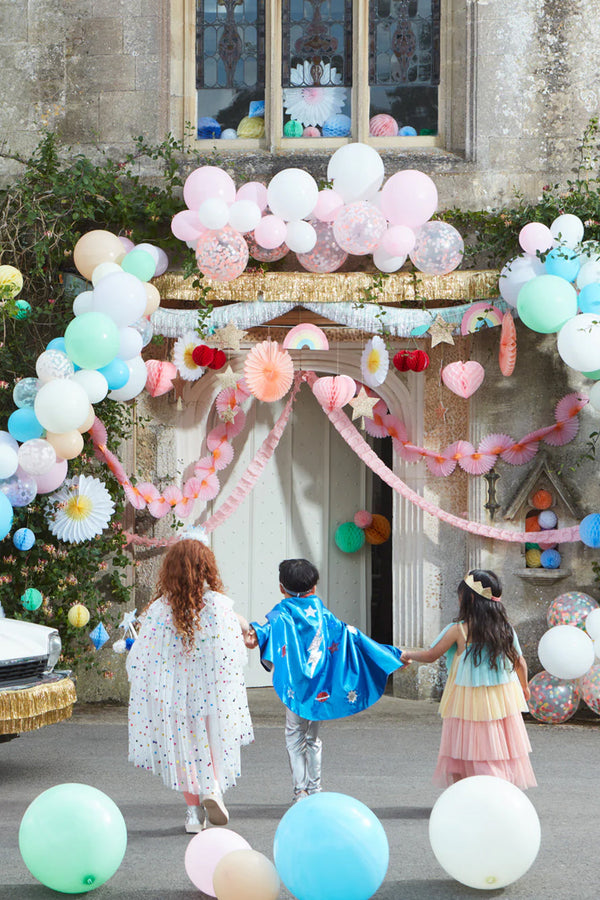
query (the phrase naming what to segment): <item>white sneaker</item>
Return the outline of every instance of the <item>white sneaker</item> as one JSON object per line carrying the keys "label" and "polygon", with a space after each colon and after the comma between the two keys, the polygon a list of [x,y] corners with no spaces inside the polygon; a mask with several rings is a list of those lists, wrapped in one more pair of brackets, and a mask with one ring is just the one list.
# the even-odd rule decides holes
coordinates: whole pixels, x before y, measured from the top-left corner
{"label": "white sneaker", "polygon": [[205,828],[204,816],[202,816],[202,822],[199,815],[200,807],[198,806],[188,806],[187,808],[185,822],[185,829],[186,833],[199,833]]}
{"label": "white sneaker", "polygon": [[296,803],[309,796],[308,792],[305,790],[300,790],[299,792],[295,794],[293,799],[293,803]]}
{"label": "white sneaker", "polygon": [[203,797],[201,802],[206,812],[209,822],[213,825],[222,826],[227,824],[229,820],[229,814],[227,809],[220,794],[213,793]]}

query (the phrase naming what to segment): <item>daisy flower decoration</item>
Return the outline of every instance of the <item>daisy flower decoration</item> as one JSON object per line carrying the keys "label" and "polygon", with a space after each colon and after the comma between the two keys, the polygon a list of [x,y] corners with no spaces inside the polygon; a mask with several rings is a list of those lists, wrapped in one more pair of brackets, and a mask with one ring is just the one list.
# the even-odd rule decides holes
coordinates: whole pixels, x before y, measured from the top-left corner
{"label": "daisy flower decoration", "polygon": [[283,101],[286,112],[295,120],[299,121],[306,126],[314,126],[321,125],[327,119],[341,112],[346,100],[346,92],[344,88],[336,86],[341,80],[341,76],[328,64],[323,64],[323,72],[319,84],[315,86],[311,71],[311,62],[304,62],[291,70],[290,81],[294,86],[283,91]]}
{"label": "daisy flower decoration", "polygon": [[200,378],[204,372],[204,368],[196,364],[193,359],[193,352],[198,343],[198,336],[193,332],[188,332],[181,337],[176,342],[173,349],[172,359],[178,370],[181,377],[185,380],[194,381]]}
{"label": "daisy flower decoration", "polygon": [[368,341],[363,351],[361,358],[361,369],[363,381],[368,387],[375,388],[384,382],[389,368],[389,356],[383,339],[376,335]]}
{"label": "daisy flower decoration", "polygon": [[107,527],[115,508],[114,503],[105,485],[98,479],[88,476],[80,475],[66,481],[61,488],[50,497],[46,509],[46,519],[50,530],[58,539],[70,543],[81,543],[98,535]]}

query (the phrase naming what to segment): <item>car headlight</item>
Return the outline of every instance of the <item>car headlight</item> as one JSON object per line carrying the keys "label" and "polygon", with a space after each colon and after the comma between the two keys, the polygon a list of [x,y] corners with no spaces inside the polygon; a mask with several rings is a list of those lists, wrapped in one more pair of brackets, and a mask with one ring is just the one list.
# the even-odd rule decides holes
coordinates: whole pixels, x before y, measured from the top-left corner
{"label": "car headlight", "polygon": [[47,673],[52,672],[60,656],[62,647],[61,639],[58,632],[54,632],[49,635],[48,642],[48,658],[46,670]]}

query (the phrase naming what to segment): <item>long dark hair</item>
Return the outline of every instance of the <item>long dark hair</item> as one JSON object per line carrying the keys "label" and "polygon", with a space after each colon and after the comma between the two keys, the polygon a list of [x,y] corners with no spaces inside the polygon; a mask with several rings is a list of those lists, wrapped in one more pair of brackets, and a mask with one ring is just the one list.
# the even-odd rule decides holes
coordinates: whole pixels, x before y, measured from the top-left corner
{"label": "long dark hair", "polygon": [[[458,620],[464,621],[467,627],[469,636],[469,645],[466,652],[471,653],[475,665],[480,665],[483,649],[487,650],[491,668],[498,669],[498,662],[507,657],[514,668],[520,656],[514,646],[514,634],[502,602],[498,599],[489,599],[477,593],[463,580],[458,586],[459,608]],[[502,591],[501,583],[494,571],[474,569],[468,573],[475,582],[480,582],[483,588],[489,588],[493,598],[500,598]]]}

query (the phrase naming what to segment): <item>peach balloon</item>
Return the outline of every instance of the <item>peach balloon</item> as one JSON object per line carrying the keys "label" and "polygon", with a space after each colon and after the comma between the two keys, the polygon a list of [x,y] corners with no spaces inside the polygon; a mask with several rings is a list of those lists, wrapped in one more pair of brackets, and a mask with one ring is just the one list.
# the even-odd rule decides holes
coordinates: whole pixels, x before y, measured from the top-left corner
{"label": "peach balloon", "polygon": [[90,403],[89,411],[88,415],[84,422],[79,426],[77,430],[82,434],[88,432],[91,428],[94,423],[95,419],[95,412],[92,405]]}
{"label": "peach balloon", "polygon": [[144,287],[146,292],[147,302],[143,315],[147,317],[157,310],[160,304],[160,294],[157,288],[149,282],[145,282]]}
{"label": "peach balloon", "polygon": [[82,435],[78,430],[57,434],[49,432],[46,433],[46,439],[55,449],[57,456],[65,460],[76,458],[83,451],[84,441]]}
{"label": "peach balloon", "polygon": [[123,258],[126,252],[122,242],[118,237],[110,232],[102,230],[93,230],[85,234],[77,241],[73,253],[74,262],[77,269],[84,278],[91,280],[94,269],[102,263],[107,262],[119,263]]}
{"label": "peach balloon", "polygon": [[217,900],[275,900],[279,896],[280,880],[275,867],[269,859],[259,852],[252,849],[238,849],[230,852],[223,856],[216,865],[213,876],[213,887]]}

